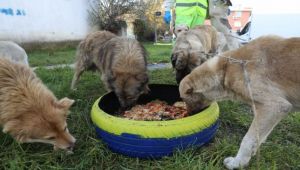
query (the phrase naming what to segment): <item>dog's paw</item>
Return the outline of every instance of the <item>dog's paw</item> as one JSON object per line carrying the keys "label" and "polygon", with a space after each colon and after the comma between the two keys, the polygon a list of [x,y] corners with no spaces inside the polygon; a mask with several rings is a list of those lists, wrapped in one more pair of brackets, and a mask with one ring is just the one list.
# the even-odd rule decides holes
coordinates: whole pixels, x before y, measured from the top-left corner
{"label": "dog's paw", "polygon": [[231,169],[230,170],[239,168],[240,166],[240,162],[233,157],[229,157],[225,158],[223,163],[227,169]]}

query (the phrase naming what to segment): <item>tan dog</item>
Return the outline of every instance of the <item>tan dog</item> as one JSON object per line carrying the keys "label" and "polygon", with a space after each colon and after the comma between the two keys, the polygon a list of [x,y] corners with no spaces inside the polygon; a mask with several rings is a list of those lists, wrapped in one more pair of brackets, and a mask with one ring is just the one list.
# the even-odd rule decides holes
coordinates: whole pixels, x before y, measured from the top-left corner
{"label": "tan dog", "polygon": [[[140,95],[144,93],[148,92],[148,84],[147,63],[146,58],[147,56],[145,48],[136,40],[113,35],[106,31],[102,31],[95,34],[100,35],[98,36],[89,35],[87,39],[81,42],[78,51],[75,72],[72,83],[72,88],[73,88],[84,70],[94,69],[96,68],[101,74],[101,78],[105,85],[107,90],[114,91],[117,96],[122,107],[126,108],[134,105]],[[85,44],[91,42],[89,45]]]}
{"label": "tan dog", "polygon": [[189,30],[188,26],[184,25],[177,25],[176,27],[175,25],[174,31],[173,31],[175,36],[177,37],[177,35],[178,37],[180,33],[183,33],[188,31]]}
{"label": "tan dog", "polygon": [[28,66],[14,63],[6,59],[0,58],[0,123],[3,127],[3,132],[11,135],[19,142],[40,142],[54,145],[54,149],[65,149],[70,150],[74,147],[75,139],[68,131],[67,127],[66,118],[70,107],[74,101],[67,98],[57,100],[53,93],[48,89]]}
{"label": "tan dog", "polygon": [[[186,103],[190,112],[194,112],[205,107],[213,101],[225,100],[225,99],[241,101],[251,105],[251,97],[245,79],[249,79],[250,86],[252,90],[254,102],[256,107],[256,114],[252,123],[247,133],[243,139],[239,151],[235,157],[229,157],[224,160],[224,164],[228,169],[232,169],[246,166],[249,162],[251,156],[255,154],[258,148],[266,139],[272,130],[293,108],[299,111],[300,107],[300,38],[294,38],[286,39],[274,36],[266,36],[257,39],[242,47],[237,50],[226,52],[217,57],[214,57],[195,69],[180,82],[180,95]],[[246,73],[248,73],[248,77],[244,77],[244,70],[240,62],[243,61],[248,61],[245,67]]]}
{"label": "tan dog", "polygon": [[239,48],[241,45],[239,38],[239,37],[236,33],[232,32],[232,29],[229,23],[228,18],[229,12],[228,14],[229,6],[232,6],[232,4],[230,0],[209,0],[209,18],[212,25],[216,28],[218,32],[220,32],[224,34],[226,40],[226,44],[225,49],[228,50],[233,50]]}
{"label": "tan dog", "polygon": [[178,36],[176,42],[172,51],[171,60],[173,68],[176,70],[176,79],[178,83],[188,74],[196,67],[203,63],[209,58],[223,51],[225,44],[225,37],[223,37],[221,33],[218,33],[214,27],[206,25],[201,26],[197,26],[197,27],[184,32],[181,32]]}

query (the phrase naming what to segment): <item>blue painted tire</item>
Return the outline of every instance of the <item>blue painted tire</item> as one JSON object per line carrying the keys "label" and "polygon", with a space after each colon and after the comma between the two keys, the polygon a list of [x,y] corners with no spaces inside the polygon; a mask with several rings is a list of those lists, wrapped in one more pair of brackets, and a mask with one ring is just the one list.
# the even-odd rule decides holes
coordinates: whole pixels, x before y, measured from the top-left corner
{"label": "blue painted tire", "polygon": [[[131,120],[114,116],[112,114],[116,112],[120,106],[114,93],[108,93],[97,100],[93,106],[91,113],[92,120],[95,126],[98,137],[103,140],[112,151],[132,157],[147,158],[158,158],[170,155],[176,150],[181,150],[190,147],[198,147],[210,141],[214,136],[219,124],[218,118],[219,114],[219,108],[216,102],[199,113],[181,119],[164,121],[141,121]],[[145,96],[141,96],[138,102],[140,104],[146,103],[155,99],[159,99],[167,102],[170,104],[180,100],[178,89],[178,86],[170,85],[150,85],[151,93]]]}

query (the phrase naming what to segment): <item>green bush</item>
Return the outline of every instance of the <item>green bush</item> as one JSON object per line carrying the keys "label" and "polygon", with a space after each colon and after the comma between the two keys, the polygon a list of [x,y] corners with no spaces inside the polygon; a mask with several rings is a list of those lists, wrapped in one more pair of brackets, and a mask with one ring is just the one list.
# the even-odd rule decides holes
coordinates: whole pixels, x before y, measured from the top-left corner
{"label": "green bush", "polygon": [[134,24],[134,33],[139,41],[144,40],[144,35],[146,27],[146,25],[145,21],[138,19],[136,19],[133,24]]}

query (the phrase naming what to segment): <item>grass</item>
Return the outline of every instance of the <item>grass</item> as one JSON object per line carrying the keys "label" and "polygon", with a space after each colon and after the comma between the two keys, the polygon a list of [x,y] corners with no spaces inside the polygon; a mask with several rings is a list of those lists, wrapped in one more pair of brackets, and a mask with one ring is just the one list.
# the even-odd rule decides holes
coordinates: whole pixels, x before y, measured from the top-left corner
{"label": "grass", "polygon": [[32,51],[28,53],[29,58],[29,62],[32,67],[39,66],[45,66],[61,64],[72,64],[75,59],[76,48],[66,48],[65,49],[53,50],[40,50]]}
{"label": "grass", "polygon": [[[72,64],[75,60],[75,58],[76,48],[64,48],[66,49],[52,50],[54,49],[46,50],[40,50],[32,51],[28,53],[30,65],[34,67],[39,66],[45,66],[61,64]],[[170,45],[155,45],[152,43],[143,43],[145,47],[149,54],[148,62],[151,63],[162,63],[160,62],[166,63],[170,61],[171,50],[172,46]]]}
{"label": "grass", "polygon": [[[221,112],[220,121],[220,126],[213,141],[209,144],[200,148],[193,148],[183,151],[176,151],[174,155],[155,160],[146,160],[127,157],[111,152],[101,140],[97,139],[96,134],[90,119],[90,110],[92,105],[97,98],[106,92],[99,77],[98,73],[86,72],[82,75],[81,79],[77,87],[77,91],[72,91],[69,89],[73,73],[70,68],[58,68],[53,70],[49,70],[42,68],[37,68],[36,73],[55,95],[59,98],[68,97],[76,100],[68,119],[68,125],[71,133],[76,137],[77,141],[74,154],[68,155],[63,151],[54,152],[51,146],[43,144],[18,144],[8,135],[0,133],[0,169],[72,169],[110,169],[137,170],[141,169],[174,170],[188,169],[193,170],[213,170],[224,169],[223,163],[223,159],[229,156],[235,155],[239,147],[239,145],[251,122],[252,118],[249,107],[237,102],[224,101],[219,103]],[[261,146],[261,157],[259,161],[260,169],[277,169],[281,170],[290,169],[300,169],[300,114],[292,113],[280,123],[273,131],[265,143]],[[150,71],[150,83],[156,83],[175,84],[174,74],[172,69],[162,69]],[[30,54],[30,64],[35,65],[31,62],[36,62],[36,66],[47,65],[47,53],[38,51]],[[64,51],[54,53],[52,57],[62,61],[68,61],[60,59],[66,53],[71,53],[69,48]],[[253,157],[247,169],[256,169],[256,157]],[[146,48],[152,50],[151,55],[158,52],[150,44],[146,44]],[[41,53],[41,58],[31,55]]]}
{"label": "grass", "polygon": [[160,62],[166,63],[170,62],[171,51],[172,47],[171,45],[153,45],[153,43],[144,43],[144,45],[149,54],[149,62],[152,63],[162,63]]}

